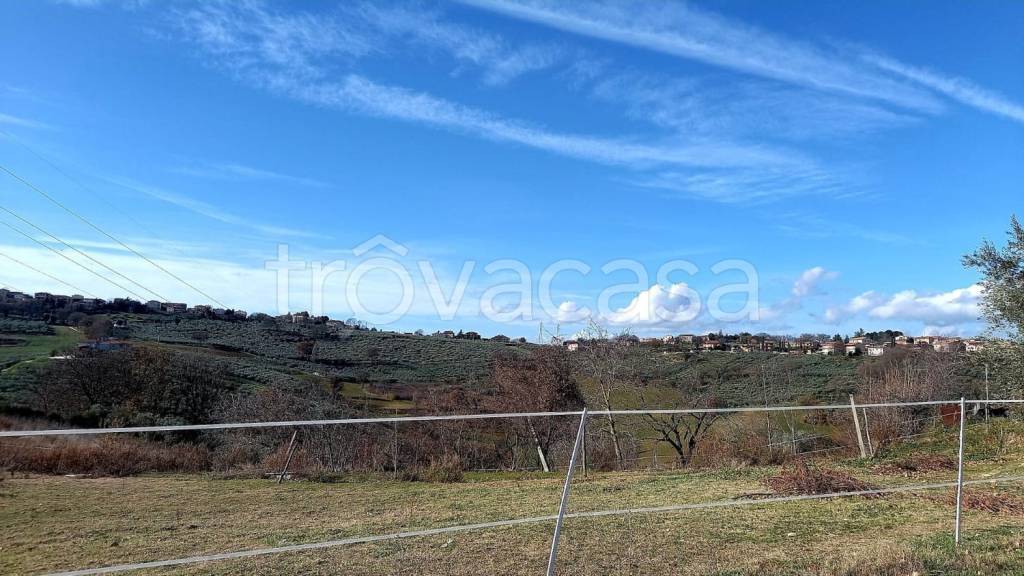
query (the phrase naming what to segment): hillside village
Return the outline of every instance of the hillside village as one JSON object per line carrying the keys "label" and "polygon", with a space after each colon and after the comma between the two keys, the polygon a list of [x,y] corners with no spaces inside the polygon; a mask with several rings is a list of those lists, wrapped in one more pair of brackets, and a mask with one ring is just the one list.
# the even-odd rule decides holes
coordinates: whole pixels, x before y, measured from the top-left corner
{"label": "hillside village", "polygon": [[[625,334],[614,337],[625,344],[651,347],[667,352],[699,352],[722,351],[734,353],[760,352],[782,354],[815,354],[841,356],[883,356],[889,349],[928,350],[945,353],[966,353],[982,351],[985,340],[929,335],[909,336],[899,331],[887,331],[868,333],[861,331],[851,337],[806,334],[795,336],[741,333],[737,334],[711,333],[704,335],[686,334],[647,337]],[[75,315],[113,313],[160,314],[178,317],[260,322],[270,320],[284,324],[321,325],[329,329],[354,330],[376,330],[351,317],[344,321],[311,314],[305,311],[273,316],[261,313],[249,314],[244,310],[217,308],[202,304],[190,306],[185,303],[150,301],[142,302],[127,298],[116,298],[110,301],[75,294],[71,296],[41,292],[31,294],[0,288],[0,313],[5,317],[12,315],[41,320],[54,324],[74,323]],[[501,334],[486,339],[476,332],[446,330],[433,333],[433,337],[526,344],[526,338],[513,339]],[[538,344],[564,347],[569,352],[575,352],[587,344],[587,339],[572,339],[555,336]],[[111,346],[97,342],[90,345],[105,349]],[[423,330],[404,334],[423,336]],[[115,327],[123,327],[123,320]]]}

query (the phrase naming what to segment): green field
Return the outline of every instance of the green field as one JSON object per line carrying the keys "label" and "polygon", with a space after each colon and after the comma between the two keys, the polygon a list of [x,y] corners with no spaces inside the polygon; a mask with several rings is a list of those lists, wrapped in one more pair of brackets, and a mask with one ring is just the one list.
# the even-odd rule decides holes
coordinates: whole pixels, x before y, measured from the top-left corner
{"label": "green field", "polygon": [[0,333],[0,338],[19,342],[14,345],[6,345],[0,346],[0,367],[9,368],[21,362],[34,361],[47,358],[53,353],[74,347],[82,338],[80,333],[70,328],[64,327],[56,327],[54,335],[39,335],[15,333]]}
{"label": "green field", "polygon": [[[28,574],[321,541],[489,521],[550,515],[556,513],[562,481],[557,474],[469,474],[465,482],[448,484],[354,478],[337,483],[289,482],[279,486],[271,480],[234,480],[205,476],[152,476],[129,478],[18,477],[0,481],[0,574]],[[751,575],[758,574],[882,575],[937,574],[1024,574],[1024,509],[995,512],[968,508],[964,516],[964,547],[954,553],[951,540],[953,510],[950,489],[870,498],[853,497],[810,501],[754,504],[706,510],[580,518],[567,521],[560,550],[559,574],[686,574]],[[466,575],[542,573],[554,523],[543,521],[525,525],[279,554],[143,572],[147,574],[439,574]],[[768,490],[761,480],[780,471],[773,467],[748,467],[743,469],[669,472],[591,473],[574,481],[570,512],[645,507],[758,497]],[[967,479],[1024,475],[1024,433],[1016,428],[993,435],[980,424],[970,427]],[[883,462],[852,461],[831,464],[879,487],[955,480],[953,469],[908,475],[887,471]],[[996,488],[971,487],[970,494],[994,494],[999,502],[1024,503],[1024,485],[1017,483]],[[902,450],[953,453],[950,433],[943,432]]]}

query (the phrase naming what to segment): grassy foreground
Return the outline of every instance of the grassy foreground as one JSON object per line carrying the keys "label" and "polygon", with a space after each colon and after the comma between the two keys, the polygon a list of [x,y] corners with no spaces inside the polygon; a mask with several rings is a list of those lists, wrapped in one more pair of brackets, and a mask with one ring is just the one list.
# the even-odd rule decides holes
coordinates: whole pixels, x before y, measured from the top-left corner
{"label": "grassy foreground", "polygon": [[[331,484],[292,481],[279,486],[271,480],[228,480],[202,476],[157,476],[126,478],[17,477],[0,481],[0,574],[33,574],[481,522],[556,514],[561,486],[559,475],[479,474],[456,484],[356,480]],[[568,520],[559,555],[559,574],[819,574],[823,575],[928,574],[1024,574],[1024,512],[966,510],[962,551],[953,552],[951,535],[953,512],[950,489],[873,498],[853,498],[766,504],[683,512],[639,514]],[[134,574],[435,574],[466,575],[543,573],[554,522],[525,525],[152,570]],[[765,494],[764,478],[779,471],[767,467],[712,471],[600,473],[574,483],[570,509],[575,512],[712,501]],[[998,455],[978,443],[968,454],[967,478],[1024,475],[1023,447],[1016,436]],[[955,480],[955,470],[900,475],[874,463],[854,461],[834,465],[880,487]],[[974,487],[970,490],[1024,502],[1024,485],[1012,484],[997,488]],[[946,451],[944,439],[917,449]]]}

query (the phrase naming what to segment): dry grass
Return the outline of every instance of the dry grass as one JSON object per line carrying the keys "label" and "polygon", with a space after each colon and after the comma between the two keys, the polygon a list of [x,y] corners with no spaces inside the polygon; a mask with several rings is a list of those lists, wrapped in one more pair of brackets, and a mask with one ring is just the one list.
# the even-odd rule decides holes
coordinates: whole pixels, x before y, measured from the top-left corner
{"label": "dry grass", "polygon": [[208,470],[211,465],[211,454],[203,447],[189,444],[167,445],[124,437],[103,437],[86,441],[73,438],[43,439],[31,438],[20,438],[4,441],[0,447],[0,468],[18,472],[28,472],[46,474],[78,474],[121,477],[148,472],[196,472]]}
{"label": "dry grass", "polygon": [[[98,478],[18,475],[0,482],[0,574],[30,574],[223,552],[554,514],[558,506],[562,475],[522,473],[466,474],[460,483],[395,481],[349,475],[334,483],[294,481],[279,485],[269,479],[225,479],[201,474]],[[1017,484],[988,489],[981,500],[970,495],[965,509],[963,553],[953,553],[950,533],[954,506],[935,492],[894,494],[874,499],[851,497],[661,513],[637,513],[567,520],[560,550],[559,573],[583,576],[613,574],[752,576],[815,576],[1024,574],[1024,516],[1017,506],[1024,501],[1024,486]],[[454,576],[542,573],[554,523],[540,522],[519,526],[297,552],[144,572],[156,576],[172,574],[295,576],[301,574],[446,574]],[[731,500],[762,490],[769,478],[798,476],[797,492],[814,493],[906,484],[906,480],[856,460],[831,463],[828,470],[748,466],[741,469],[576,474],[569,512],[628,509]],[[973,479],[1024,475],[1021,449],[990,458],[969,450],[966,476]],[[920,481],[948,480],[948,470],[920,472]]]}
{"label": "dry grass", "polygon": [[[468,475],[462,484],[380,481],[327,484],[292,481],[279,486],[271,480],[224,480],[198,476],[80,479],[57,477],[12,478],[0,483],[0,574],[25,574],[324,540],[555,513],[562,481],[555,475]],[[900,574],[898,567],[916,567],[915,541],[947,533],[953,509],[945,502],[904,495],[872,500],[853,498],[659,514],[642,514],[568,520],[560,553],[560,574],[607,574],[700,575],[805,574],[832,575]],[[449,574],[457,576],[536,573],[544,568],[552,523],[544,522],[516,527],[452,534],[215,563],[147,573],[156,574],[296,575],[301,574]],[[750,469],[740,472],[592,474],[574,485],[571,512],[730,499],[755,489],[772,470]],[[965,522],[968,536],[993,527],[1024,531],[1024,518],[970,510]],[[1002,555],[1024,572],[1024,555],[998,543]]]}
{"label": "dry grass", "polygon": [[820,468],[814,466],[804,461],[798,461],[785,467],[780,474],[765,479],[764,483],[776,493],[783,495],[810,495],[862,491],[876,489],[876,486],[860,480],[845,472]]}

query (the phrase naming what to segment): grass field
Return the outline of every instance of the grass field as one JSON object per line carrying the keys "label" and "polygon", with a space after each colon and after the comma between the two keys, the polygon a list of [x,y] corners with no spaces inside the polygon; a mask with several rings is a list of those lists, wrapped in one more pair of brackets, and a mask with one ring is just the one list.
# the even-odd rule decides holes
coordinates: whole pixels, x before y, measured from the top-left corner
{"label": "grass field", "polygon": [[49,357],[51,353],[72,347],[81,339],[81,334],[67,327],[55,327],[56,332],[52,335],[8,334],[0,334],[2,337],[20,341],[20,344],[8,346],[0,346],[0,368],[6,368],[11,367],[21,362],[32,361]]}
{"label": "grass field", "polygon": [[[465,482],[450,484],[359,479],[331,484],[222,479],[204,476],[153,476],[117,479],[48,477],[8,478],[0,483],[0,574],[29,574],[319,541],[489,521],[556,514],[562,481],[558,474],[469,474]],[[950,489],[872,498],[851,498],[751,505],[707,510],[572,519],[567,522],[560,551],[560,574],[805,574],[838,575],[899,574],[1024,574],[1024,512],[965,511],[962,551],[954,553],[951,540],[953,510]],[[545,521],[517,526],[151,570],[146,574],[439,574],[464,575],[543,573],[553,522]],[[726,500],[766,493],[763,479],[779,471],[769,466],[726,470],[595,473],[574,483],[570,511],[577,512]],[[1004,435],[1000,450],[993,450],[990,437],[979,424],[972,429],[966,476],[971,479],[1024,475],[1024,447],[1021,434]],[[955,480],[955,471],[945,470],[907,476],[886,471],[878,462],[848,461],[832,465],[880,487]],[[951,452],[950,434],[946,432],[919,442],[913,451]],[[997,489],[1001,498],[1024,503],[1024,485],[1014,483]],[[972,487],[971,493],[997,493],[995,488]]]}

